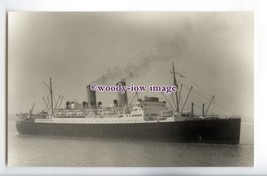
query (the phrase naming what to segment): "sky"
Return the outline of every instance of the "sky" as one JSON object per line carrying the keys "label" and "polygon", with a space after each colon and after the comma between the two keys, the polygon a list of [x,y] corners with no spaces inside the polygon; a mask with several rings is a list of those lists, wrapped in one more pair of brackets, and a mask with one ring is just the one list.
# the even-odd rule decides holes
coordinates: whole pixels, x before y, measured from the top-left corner
{"label": "sky", "polygon": [[[13,114],[21,112],[28,112],[34,102],[36,112],[46,108],[42,98],[49,96],[49,91],[43,82],[49,83],[49,78],[52,77],[54,91],[56,98],[60,95],[64,95],[63,107],[66,101],[75,101],[79,102],[86,101],[86,86],[92,82],[98,82],[104,84],[114,84],[124,78],[129,86],[130,83],[147,85],[151,83],[161,85],[167,85],[172,84],[171,65],[174,61],[176,72],[183,74],[185,78],[178,77],[178,82],[183,84],[182,96],[184,100],[188,92],[187,87],[193,86],[194,91],[190,96],[186,107],[190,106],[190,102],[194,101],[198,110],[203,102],[207,104],[212,95],[216,95],[214,101],[221,107],[213,106],[210,112],[239,114],[243,117],[253,118],[254,108],[254,69],[254,35],[253,12],[71,12],[8,12],[8,113]],[[116,93],[97,93],[97,101],[102,101],[104,105],[111,104],[116,97]],[[164,98],[159,94],[147,92],[138,94],[141,98],[145,95],[159,96],[162,101]],[[134,94],[128,93],[130,101]],[[200,93],[202,97],[195,93]]]}

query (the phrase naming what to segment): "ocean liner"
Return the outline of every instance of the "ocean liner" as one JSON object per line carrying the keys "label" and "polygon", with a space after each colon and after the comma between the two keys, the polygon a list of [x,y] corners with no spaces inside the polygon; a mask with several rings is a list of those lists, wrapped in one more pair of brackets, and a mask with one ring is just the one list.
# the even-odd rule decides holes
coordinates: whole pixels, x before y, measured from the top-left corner
{"label": "ocean liner", "polygon": [[[87,86],[87,95],[88,101],[81,103],[67,101],[64,108],[59,108],[62,102],[63,96],[59,97],[57,101],[53,97],[52,83],[50,77],[50,86],[47,85],[50,91],[50,99],[44,100],[48,110],[33,114],[33,107],[29,113],[23,113],[17,114],[18,118],[16,125],[17,130],[20,134],[33,135],[67,136],[105,138],[110,138],[134,140],[157,141],[185,142],[192,143],[204,143],[227,144],[239,144],[240,138],[240,130],[241,118],[233,115],[232,116],[208,115],[208,110],[215,96],[212,97],[207,107],[203,103],[202,110],[202,114],[198,115],[194,113],[194,103],[192,102],[190,111],[184,111],[184,107],[192,89],[191,87],[182,106],[180,100],[182,85],[178,85],[176,79],[176,73],[173,64],[173,83],[178,89],[180,86],[180,91],[175,91],[173,98],[173,104],[175,107],[170,108],[171,104],[165,95],[166,101],[160,101],[158,97],[150,97],[146,96],[142,99],[137,98],[136,103],[128,102],[127,92],[123,93],[118,93],[118,100],[113,100],[113,106],[103,107],[101,102],[97,102],[96,95],[96,91],[91,90],[90,85]],[[126,85],[126,81],[122,81],[116,84]]]}

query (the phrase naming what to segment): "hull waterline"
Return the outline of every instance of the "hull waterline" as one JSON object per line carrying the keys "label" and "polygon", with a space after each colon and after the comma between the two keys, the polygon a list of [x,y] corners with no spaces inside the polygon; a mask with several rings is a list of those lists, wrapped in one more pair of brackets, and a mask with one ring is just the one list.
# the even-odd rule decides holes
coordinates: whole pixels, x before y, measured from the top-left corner
{"label": "hull waterline", "polygon": [[241,118],[234,118],[232,119],[209,119],[191,120],[170,122],[144,123],[133,123],[129,124],[125,123],[119,124],[85,124],[79,123],[75,124],[65,123],[40,123],[32,121],[17,121],[16,124],[17,129],[20,134],[33,135],[62,136],[85,137],[107,138],[124,139],[136,140],[155,141],[187,142],[200,143],[230,144],[239,144],[240,138],[240,130]]}

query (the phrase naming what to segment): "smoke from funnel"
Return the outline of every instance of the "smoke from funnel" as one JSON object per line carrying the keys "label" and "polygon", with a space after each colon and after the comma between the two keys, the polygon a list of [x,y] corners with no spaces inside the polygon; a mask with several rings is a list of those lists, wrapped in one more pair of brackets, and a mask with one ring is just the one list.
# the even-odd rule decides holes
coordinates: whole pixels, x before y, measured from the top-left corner
{"label": "smoke from funnel", "polygon": [[[105,84],[109,83],[109,81],[115,80],[119,78],[125,78],[125,80],[138,77],[138,76],[143,75],[147,72],[153,68],[153,66],[159,62],[166,62],[171,60],[172,61],[177,59],[182,60],[186,58],[187,58],[188,53],[191,53],[189,49],[191,49],[191,48],[188,41],[190,39],[191,35],[189,35],[190,31],[188,32],[187,28],[182,28],[181,31],[171,38],[160,41],[158,44],[156,53],[140,58],[137,62],[133,63],[128,63],[125,67],[121,68],[120,67],[116,67],[111,71],[109,71],[98,79],[97,78],[96,83],[101,84]],[[188,35],[189,37],[186,36]]]}
{"label": "smoke from funnel", "polygon": [[143,74],[149,70],[150,70],[152,65],[158,61],[158,58],[155,56],[148,56],[135,63],[128,63],[126,67],[122,68],[117,67],[115,68],[111,71],[109,71],[98,79],[97,78],[96,83],[101,84],[105,84],[109,82],[110,81],[118,79],[123,77],[124,79],[125,80],[137,77]]}

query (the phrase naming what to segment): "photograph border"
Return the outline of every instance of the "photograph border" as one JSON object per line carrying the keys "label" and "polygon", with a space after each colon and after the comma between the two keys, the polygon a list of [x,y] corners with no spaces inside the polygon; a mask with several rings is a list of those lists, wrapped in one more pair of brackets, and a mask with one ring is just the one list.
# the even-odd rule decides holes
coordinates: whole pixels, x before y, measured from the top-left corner
{"label": "photograph border", "polygon": [[[235,1],[228,1],[224,0],[216,1],[201,1],[193,0],[189,1],[183,0],[157,0],[152,2],[151,0],[145,0],[141,2],[137,2],[128,0],[117,0],[113,1],[103,0],[98,1],[96,0],[91,1],[79,0],[56,1],[42,0],[37,2],[34,0],[23,0],[19,1],[13,0],[0,1],[0,20],[2,25],[0,38],[2,42],[0,46],[2,53],[0,57],[2,68],[1,77],[1,97],[6,97],[1,99],[0,106],[1,115],[0,122],[2,125],[0,133],[3,140],[0,142],[0,156],[6,156],[0,158],[0,174],[13,175],[19,175],[22,173],[26,175],[126,175],[190,175],[194,174],[217,175],[237,175],[235,174],[250,175],[267,174],[267,170],[263,167],[267,165],[267,142],[262,139],[267,132],[265,125],[267,121],[264,116],[264,101],[266,98],[265,90],[267,90],[266,81],[266,70],[267,63],[265,58],[266,52],[264,46],[266,43],[266,36],[267,26],[264,18],[266,13],[264,8],[267,4],[262,1],[243,1],[239,0]],[[80,11],[78,12],[101,11],[178,11],[250,11],[254,12],[254,102],[254,109],[255,113],[254,120],[254,167],[215,167],[196,167],[144,168],[118,167],[114,168],[110,167],[97,167],[81,168],[67,167],[63,168],[57,167],[29,167],[11,168],[7,166],[7,151],[8,147],[7,138],[7,100],[8,96],[7,73],[8,64],[7,60],[8,56],[7,47],[8,42],[7,39],[7,15],[8,11],[43,11],[47,12],[52,11],[63,12]]]}

